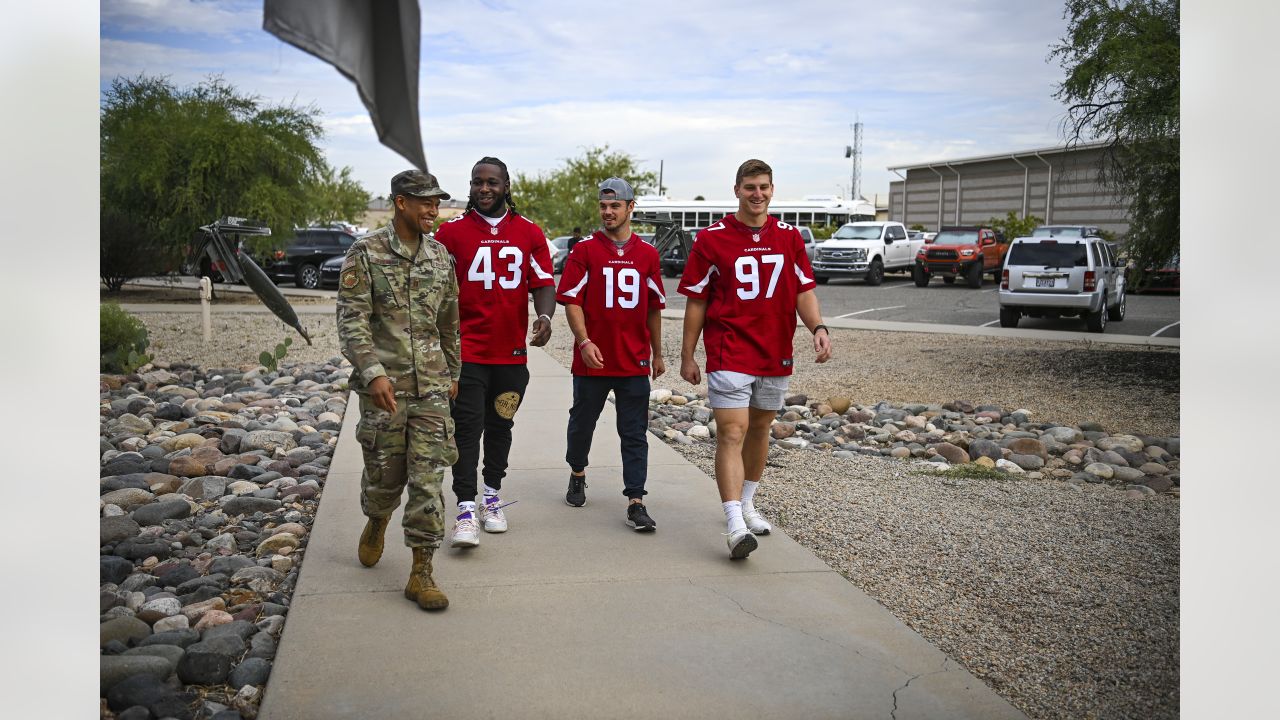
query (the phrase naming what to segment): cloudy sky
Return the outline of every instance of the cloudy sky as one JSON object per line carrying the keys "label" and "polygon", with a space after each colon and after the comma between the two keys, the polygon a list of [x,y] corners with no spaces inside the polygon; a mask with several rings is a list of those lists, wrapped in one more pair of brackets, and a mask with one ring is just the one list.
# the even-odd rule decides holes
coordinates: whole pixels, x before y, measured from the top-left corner
{"label": "cloudy sky", "polygon": [[[1066,32],[1059,0],[967,0],[667,2],[594,5],[550,0],[422,0],[421,111],[427,161],[446,189],[462,194],[471,164],[482,155],[497,155],[515,171],[544,172],[587,147],[605,144],[633,155],[656,173],[661,160],[670,197],[730,197],[735,166],[750,156],[773,164],[779,197],[848,194],[851,162],[844,157],[855,115],[864,123],[862,195],[885,194],[892,176],[886,166],[1057,144],[1063,107],[1051,97],[1062,70],[1046,59],[1051,45]],[[379,143],[354,87],[329,66],[262,31],[262,1],[101,0],[101,88],[117,76],[166,75],[182,86],[218,73],[238,88],[277,102],[313,104],[323,111],[326,151],[331,164],[351,167],[356,178],[374,194],[384,194],[389,177],[408,164]]]}

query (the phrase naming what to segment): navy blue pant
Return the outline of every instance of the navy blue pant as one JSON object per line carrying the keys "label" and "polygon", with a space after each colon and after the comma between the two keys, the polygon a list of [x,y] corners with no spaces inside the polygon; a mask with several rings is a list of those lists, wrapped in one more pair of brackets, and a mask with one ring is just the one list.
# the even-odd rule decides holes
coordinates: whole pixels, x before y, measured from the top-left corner
{"label": "navy blue pant", "polygon": [[596,423],[602,411],[610,390],[614,391],[617,429],[621,443],[624,487],[623,494],[630,498],[641,498],[647,493],[644,488],[647,476],[647,431],[650,384],[647,376],[611,377],[574,375],[573,380],[573,399],[568,426],[566,461],[575,472],[582,472],[588,464],[588,457]]}

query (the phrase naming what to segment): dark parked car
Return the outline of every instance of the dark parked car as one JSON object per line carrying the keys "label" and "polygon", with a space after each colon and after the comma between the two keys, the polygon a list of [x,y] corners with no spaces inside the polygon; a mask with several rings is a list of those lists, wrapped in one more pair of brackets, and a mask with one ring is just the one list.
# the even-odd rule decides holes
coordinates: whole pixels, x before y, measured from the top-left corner
{"label": "dark parked car", "polygon": [[1138,293],[1159,292],[1180,293],[1180,261],[1179,254],[1175,253],[1167,264],[1160,267],[1150,267],[1139,281],[1138,273],[1131,268],[1126,270],[1126,277],[1132,277],[1134,281],[1131,287],[1132,292]]}
{"label": "dark parked car", "polygon": [[[682,247],[678,243],[666,254],[660,258],[660,265],[663,276],[671,278],[678,277],[682,275],[687,259],[684,254]],[[691,244],[696,238],[697,230],[688,230]]]}
{"label": "dark parked car", "polygon": [[321,266],[331,258],[344,256],[358,236],[346,230],[318,228],[296,230],[296,236],[283,251],[276,251],[272,262],[264,269],[274,282],[290,281],[300,288],[316,289],[321,286]]}

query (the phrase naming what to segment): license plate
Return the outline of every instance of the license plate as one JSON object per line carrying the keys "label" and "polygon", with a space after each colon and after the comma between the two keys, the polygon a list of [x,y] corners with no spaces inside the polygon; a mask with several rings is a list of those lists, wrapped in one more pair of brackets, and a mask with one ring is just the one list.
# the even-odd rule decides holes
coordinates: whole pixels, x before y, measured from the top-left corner
{"label": "license plate", "polygon": [[1056,278],[1037,277],[1035,287],[1040,288],[1040,287],[1051,288],[1055,286]]}

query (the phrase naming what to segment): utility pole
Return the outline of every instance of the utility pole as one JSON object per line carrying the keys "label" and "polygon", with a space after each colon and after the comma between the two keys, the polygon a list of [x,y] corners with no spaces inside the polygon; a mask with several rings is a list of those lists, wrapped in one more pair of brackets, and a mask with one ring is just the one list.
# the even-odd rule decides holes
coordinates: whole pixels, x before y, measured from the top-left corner
{"label": "utility pole", "polygon": [[664,161],[660,160],[659,182],[658,187],[658,195],[665,197],[665,192],[663,186],[663,179]]}

